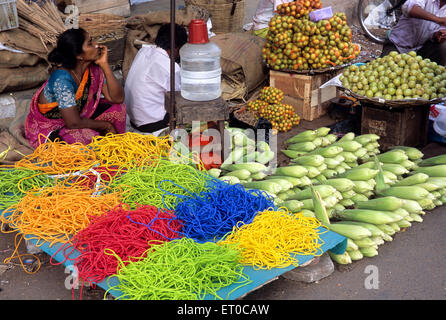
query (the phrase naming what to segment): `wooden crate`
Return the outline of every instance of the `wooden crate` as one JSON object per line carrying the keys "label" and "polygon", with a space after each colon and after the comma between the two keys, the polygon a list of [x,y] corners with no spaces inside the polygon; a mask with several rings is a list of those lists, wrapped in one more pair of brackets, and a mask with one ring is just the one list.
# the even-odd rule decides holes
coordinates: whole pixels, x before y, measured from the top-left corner
{"label": "wooden crate", "polygon": [[270,86],[280,89],[284,92],[284,98],[283,102],[292,105],[296,113],[304,120],[312,121],[326,114],[330,105],[330,100],[340,95],[336,87],[331,86],[320,90],[320,86],[329,80],[336,76],[337,72],[330,72],[312,75],[304,75],[270,70]]}
{"label": "wooden crate", "polygon": [[361,134],[372,133],[379,135],[381,137],[379,141],[382,151],[387,151],[392,146],[400,145],[416,147],[422,147],[427,144],[429,113],[429,105],[423,106],[396,108],[387,108],[363,105],[362,108]]}
{"label": "wooden crate", "polygon": [[130,8],[130,4],[129,0],[99,0],[101,1],[95,0],[72,0],[72,3],[78,7],[80,13],[100,13],[113,14],[124,17],[129,17],[131,13]]}

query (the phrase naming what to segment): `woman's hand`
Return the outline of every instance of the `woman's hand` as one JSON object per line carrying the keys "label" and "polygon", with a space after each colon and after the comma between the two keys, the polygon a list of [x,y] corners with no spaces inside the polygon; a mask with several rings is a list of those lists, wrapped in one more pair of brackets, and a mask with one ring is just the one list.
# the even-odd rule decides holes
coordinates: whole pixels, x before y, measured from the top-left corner
{"label": "woman's hand", "polygon": [[119,104],[124,103],[125,94],[124,90],[122,86],[116,78],[108,62],[108,58],[107,47],[103,45],[98,45],[101,49],[101,56],[95,62],[102,70],[104,74],[106,82],[102,89],[102,93],[106,99],[110,102]]}
{"label": "woman's hand", "polygon": [[114,126],[111,122],[102,120],[97,120],[86,118],[81,118],[76,106],[72,106],[74,107],[66,108],[62,109],[61,112],[62,117],[68,129],[80,129],[87,128],[92,129],[104,135],[108,133],[116,134],[117,132]]}
{"label": "woman's hand", "polygon": [[117,132],[113,124],[109,122],[105,122],[105,125],[103,130],[104,134],[104,135],[108,133],[117,134]]}
{"label": "woman's hand", "polygon": [[104,45],[98,45],[98,47],[100,51],[100,56],[95,62],[96,64],[102,68],[108,64],[108,48]]}

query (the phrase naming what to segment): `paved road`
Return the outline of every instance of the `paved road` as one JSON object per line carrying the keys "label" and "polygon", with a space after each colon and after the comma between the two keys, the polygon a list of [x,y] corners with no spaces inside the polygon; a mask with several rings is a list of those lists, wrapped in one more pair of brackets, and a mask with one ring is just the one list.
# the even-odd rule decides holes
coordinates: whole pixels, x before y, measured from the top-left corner
{"label": "paved road", "polygon": [[[352,299],[367,300],[371,299],[382,300],[437,300],[446,298],[446,252],[444,244],[446,240],[444,229],[446,225],[446,209],[443,205],[424,216],[424,221],[420,223],[415,223],[405,231],[394,235],[393,241],[379,246],[378,256],[371,258],[365,258],[352,264],[351,270],[341,271],[337,268],[333,274],[317,283],[307,284],[281,278],[272,283],[249,294],[245,299],[286,300],[290,299],[303,300],[310,300],[319,299],[323,300]],[[378,289],[370,288],[370,271],[364,271],[376,268],[378,272]]]}

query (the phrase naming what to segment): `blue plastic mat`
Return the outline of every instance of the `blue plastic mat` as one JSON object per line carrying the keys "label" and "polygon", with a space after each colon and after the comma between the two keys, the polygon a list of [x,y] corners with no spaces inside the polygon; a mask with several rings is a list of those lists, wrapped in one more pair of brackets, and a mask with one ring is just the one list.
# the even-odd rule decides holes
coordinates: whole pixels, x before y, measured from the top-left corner
{"label": "blue plastic mat", "polygon": [[[286,268],[274,268],[270,270],[254,270],[254,268],[246,265],[243,273],[251,279],[251,283],[241,287],[236,283],[223,288],[217,291],[217,295],[226,300],[233,300],[244,296],[254,290],[276,278],[282,274],[295,268],[295,266],[290,266]],[[343,253],[345,249],[347,241],[345,237],[331,231],[321,233],[320,237],[325,242],[320,249],[324,252],[330,250]],[[54,260],[59,262],[64,261],[63,265],[71,269],[74,275],[76,275],[74,268],[72,268],[74,262],[65,258],[62,250],[58,250],[64,245],[61,243],[56,243],[50,249],[49,243],[45,242],[39,248],[52,257]],[[105,290],[118,284],[118,279],[112,276],[95,285],[97,285]],[[297,255],[296,257],[300,266],[316,256],[310,255]],[[111,290],[108,292],[116,298],[122,295],[121,291]],[[81,253],[75,249],[67,258],[74,259]],[[216,298],[212,295],[206,295],[204,300],[213,300]],[[28,240],[33,244],[37,243],[37,239]],[[66,253],[71,252],[72,248],[68,248]]]}

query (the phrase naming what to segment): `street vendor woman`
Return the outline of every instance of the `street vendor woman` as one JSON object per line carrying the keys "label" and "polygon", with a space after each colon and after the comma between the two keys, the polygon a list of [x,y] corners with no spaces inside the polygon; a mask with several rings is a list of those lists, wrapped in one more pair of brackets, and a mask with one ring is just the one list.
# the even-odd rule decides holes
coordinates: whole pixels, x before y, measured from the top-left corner
{"label": "street vendor woman", "polygon": [[68,29],[60,35],[57,42],[57,46],[49,55],[47,60],[55,66],[49,78],[35,94],[31,102],[30,111],[26,118],[25,127],[26,138],[34,148],[48,140],[53,141],[57,138],[68,143],[78,143],[89,144],[94,136],[110,133],[124,133],[126,122],[126,108],[124,104],[124,90],[113,74],[108,62],[107,46],[97,45],[84,29]]}
{"label": "street vendor woman", "polygon": [[[157,34],[154,45],[144,45],[138,52],[132,64],[126,79],[125,88],[125,101],[131,126],[140,132],[153,134],[157,137],[169,124],[169,115],[166,111],[165,106],[165,96],[166,92],[170,91],[170,55],[172,49],[175,59],[179,59],[179,50],[187,41],[187,33],[185,28],[179,25],[175,24],[175,48],[171,48],[170,24],[163,24],[160,28]],[[180,91],[180,67],[178,63],[175,63],[175,90]]]}
{"label": "street vendor woman", "polygon": [[255,13],[253,17],[253,34],[260,37],[265,38],[267,34],[268,30],[268,24],[274,14],[274,12],[279,5],[283,3],[288,3],[296,0],[259,0],[257,8]]}
{"label": "street vendor woman", "polygon": [[446,0],[407,0],[402,7],[402,15],[397,24],[391,31],[389,37],[389,42],[384,45],[382,55],[383,57],[393,51],[397,51],[400,53],[407,53],[414,50],[419,55],[426,59],[427,58],[444,66],[446,62]]}

